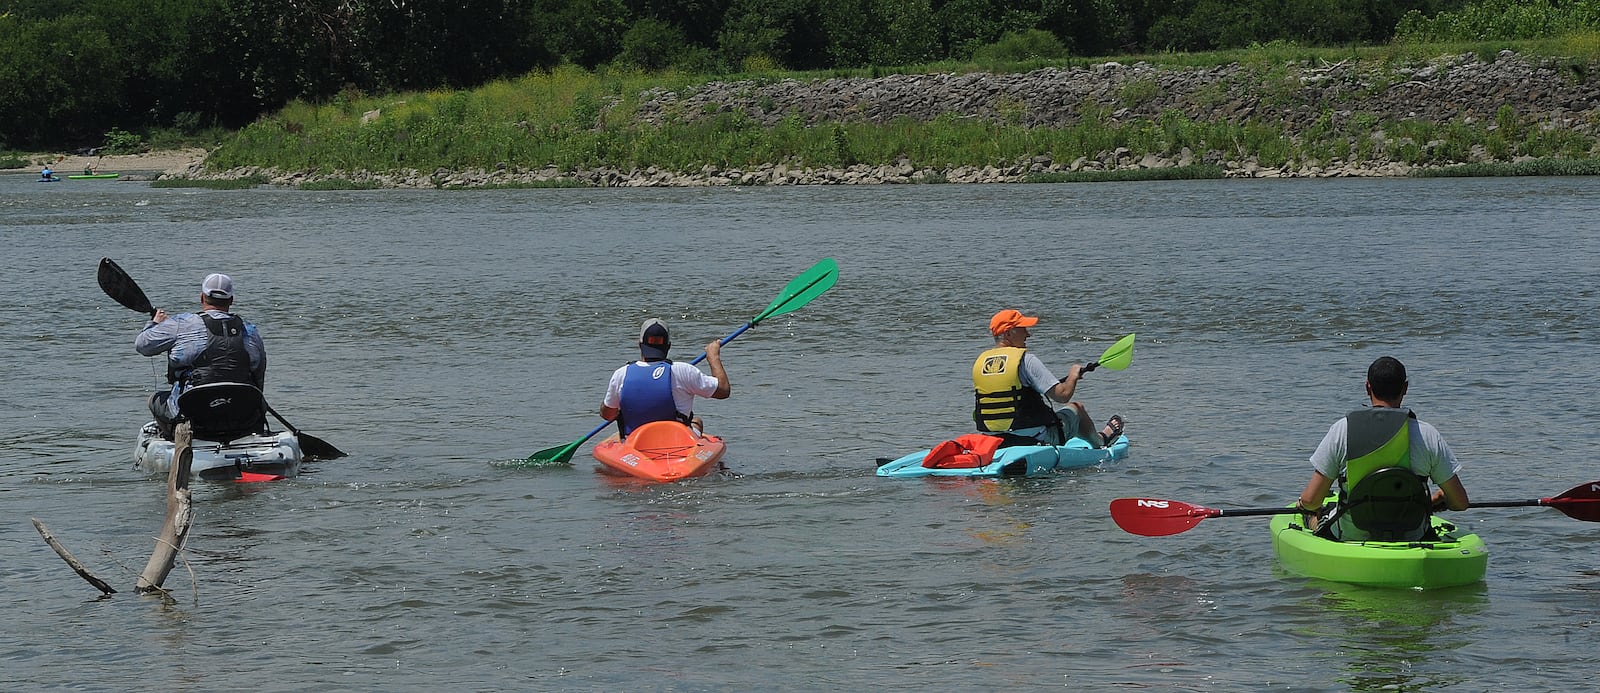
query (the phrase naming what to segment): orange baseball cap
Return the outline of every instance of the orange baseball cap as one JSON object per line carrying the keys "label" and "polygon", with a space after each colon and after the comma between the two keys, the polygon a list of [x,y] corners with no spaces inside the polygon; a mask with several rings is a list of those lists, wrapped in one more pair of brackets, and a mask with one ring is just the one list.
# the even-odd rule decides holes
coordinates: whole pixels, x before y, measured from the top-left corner
{"label": "orange baseball cap", "polygon": [[991,333],[996,336],[1014,327],[1030,327],[1038,324],[1038,318],[1027,316],[1014,309],[1006,309],[995,314],[990,321]]}

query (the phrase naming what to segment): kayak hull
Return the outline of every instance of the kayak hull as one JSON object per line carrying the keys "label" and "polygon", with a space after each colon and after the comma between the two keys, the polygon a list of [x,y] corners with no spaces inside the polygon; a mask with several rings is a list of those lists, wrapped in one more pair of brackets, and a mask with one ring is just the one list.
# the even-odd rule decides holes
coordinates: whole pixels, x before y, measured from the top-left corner
{"label": "kayak hull", "polygon": [[725,443],[717,436],[697,435],[687,426],[676,421],[658,421],[645,424],[632,431],[626,440],[620,440],[616,434],[594,446],[592,454],[604,472],[628,476],[655,482],[668,482],[703,476],[718,468],[719,462],[726,450]]}
{"label": "kayak hull", "polygon": [[[226,443],[196,439],[192,442],[193,456],[191,467],[192,478],[208,480],[266,480],[270,477],[283,478],[297,475],[303,456],[297,437],[291,431],[246,436]],[[173,441],[162,439],[156,422],[149,422],[141,429],[135,450],[135,466],[150,472],[167,472],[171,467],[174,449]]]}
{"label": "kayak hull", "polygon": [[1057,471],[1112,462],[1126,457],[1130,444],[1126,435],[1122,435],[1108,448],[1094,448],[1086,441],[1074,438],[1062,446],[1016,446],[998,449],[991,463],[979,467],[963,468],[928,468],[921,465],[931,449],[925,449],[879,465],[876,474],[881,477],[910,478],[933,476],[950,477],[1029,477],[1044,476]]}
{"label": "kayak hull", "polygon": [[1407,542],[1340,542],[1316,536],[1304,529],[1298,514],[1274,515],[1269,524],[1274,552],[1286,570],[1300,575],[1337,582],[1379,587],[1433,589],[1473,584],[1483,581],[1487,569],[1488,551],[1479,535],[1462,532],[1452,524],[1436,516],[1431,519],[1439,540]]}
{"label": "kayak hull", "polygon": [[105,174],[76,174],[68,175],[67,178],[73,180],[96,179],[114,179],[119,177],[120,173],[107,173]]}

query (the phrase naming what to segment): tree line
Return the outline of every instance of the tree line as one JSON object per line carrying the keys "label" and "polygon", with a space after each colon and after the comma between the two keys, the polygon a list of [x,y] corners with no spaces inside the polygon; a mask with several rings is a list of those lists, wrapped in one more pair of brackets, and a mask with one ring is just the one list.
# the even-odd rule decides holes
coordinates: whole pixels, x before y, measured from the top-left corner
{"label": "tree line", "polygon": [[474,0],[458,3],[416,0],[0,0],[0,149],[99,146],[112,134],[165,128],[189,133],[207,127],[235,128],[296,99],[323,101],[361,93],[460,88],[569,63],[591,69],[671,69],[698,74],[900,66],[971,58],[986,51],[1043,58],[1236,48],[1278,40],[1313,46],[1388,42],[1409,12],[1413,22],[1474,4],[1469,0]]}

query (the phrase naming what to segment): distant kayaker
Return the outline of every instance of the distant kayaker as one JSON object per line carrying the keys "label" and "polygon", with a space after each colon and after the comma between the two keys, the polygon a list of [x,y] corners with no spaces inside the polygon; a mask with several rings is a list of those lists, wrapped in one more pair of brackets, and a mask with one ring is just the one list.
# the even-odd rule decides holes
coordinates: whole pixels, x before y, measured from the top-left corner
{"label": "distant kayaker", "polygon": [[42,180],[54,180],[54,171],[49,165],[45,165],[40,174]]}
{"label": "distant kayaker", "polygon": [[[1066,377],[1058,380],[1037,356],[1026,351],[1029,328],[1037,324],[1038,318],[1024,315],[1013,308],[995,313],[989,324],[996,345],[978,356],[972,368],[975,399],[974,420],[980,432],[1001,436],[1009,445],[1022,444],[1063,445],[1069,437],[1081,438],[1097,448],[1107,446],[1122,434],[1123,422],[1120,416],[1113,415],[1103,430],[1097,432],[1084,404],[1071,400],[1083,370],[1081,364],[1072,364]],[[1045,398],[1067,405],[1054,411]]]}
{"label": "distant kayaker", "polygon": [[[1369,367],[1365,387],[1371,406],[1351,413],[1333,424],[1310,458],[1314,473],[1299,498],[1298,505],[1310,527],[1316,527],[1325,500],[1335,479],[1339,480],[1341,500],[1367,474],[1386,467],[1408,468],[1418,476],[1437,485],[1431,496],[1432,507],[1459,511],[1469,508],[1468,494],[1458,476],[1460,465],[1449,447],[1434,426],[1419,420],[1401,403],[1409,388],[1405,367],[1398,360],[1387,356],[1376,359]],[[1358,541],[1370,538],[1369,533],[1357,527],[1348,513],[1342,513],[1328,531],[1334,539]],[[1429,528],[1425,518],[1404,540],[1422,539]]]}
{"label": "distant kayaker", "polygon": [[149,407],[162,429],[163,437],[170,438],[176,421],[178,396],[188,387],[213,383],[247,383],[263,389],[266,366],[264,343],[256,326],[229,312],[235,296],[233,284],[229,275],[214,273],[203,278],[200,295],[201,311],[197,313],[183,313],[170,316],[160,308],[136,337],[134,347],[139,354],[147,357],[167,352],[169,390],[154,393],[149,400]]}
{"label": "distant kayaker", "polygon": [[617,420],[623,437],[645,423],[664,420],[676,420],[689,425],[698,434],[703,434],[703,421],[692,413],[694,397],[725,399],[731,394],[731,384],[720,358],[720,341],[713,341],[705,347],[706,361],[711,371],[709,376],[692,364],[671,362],[667,357],[671,345],[668,327],[658,319],[652,318],[643,323],[639,339],[640,359],[619,368],[611,375],[599,414],[607,420]]}

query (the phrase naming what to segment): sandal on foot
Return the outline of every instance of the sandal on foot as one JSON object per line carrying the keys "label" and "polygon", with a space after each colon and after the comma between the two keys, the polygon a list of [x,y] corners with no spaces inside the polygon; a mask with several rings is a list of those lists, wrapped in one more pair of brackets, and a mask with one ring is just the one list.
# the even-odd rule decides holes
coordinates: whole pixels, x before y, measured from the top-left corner
{"label": "sandal on foot", "polygon": [[1104,446],[1109,446],[1120,437],[1124,429],[1124,421],[1120,415],[1113,415],[1107,422],[1106,426],[1101,432]]}

